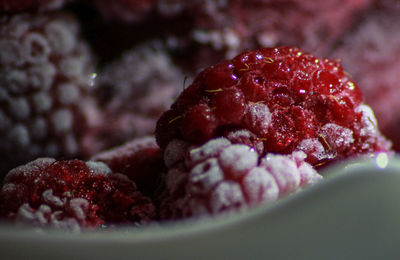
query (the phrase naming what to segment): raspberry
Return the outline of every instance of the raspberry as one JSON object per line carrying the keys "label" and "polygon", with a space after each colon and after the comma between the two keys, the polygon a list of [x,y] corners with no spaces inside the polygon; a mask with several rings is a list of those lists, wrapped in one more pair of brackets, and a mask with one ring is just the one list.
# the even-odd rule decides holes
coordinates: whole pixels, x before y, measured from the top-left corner
{"label": "raspberry", "polygon": [[144,223],[150,221],[155,215],[155,210],[151,201],[136,190],[135,184],[122,174],[113,173],[103,162],[85,162],[77,160],[59,161],[49,158],[42,158],[11,170],[5,178],[0,194],[1,207],[1,216],[13,221],[17,224],[29,224],[44,227],[51,227],[75,231],[84,228],[95,228],[116,223]]}
{"label": "raspberry", "polygon": [[195,71],[215,63],[223,59],[230,59],[238,53],[244,50],[285,45],[298,46],[307,51],[321,55],[325,55],[330,49],[351,26],[357,22],[360,15],[371,6],[372,0],[360,0],[342,1],[334,0],[322,1],[274,0],[266,1],[252,0],[248,1],[238,0],[231,0],[225,1],[212,0],[208,1],[188,1],[181,12],[186,15],[183,24],[190,24],[184,34],[178,32],[173,36],[168,36],[177,42],[175,50],[183,56],[179,61],[184,63],[184,67],[189,67]]}
{"label": "raspberry", "polygon": [[[106,66],[100,74],[97,83],[99,98],[106,123],[99,129],[99,138],[98,143],[104,142],[103,147],[112,147],[123,143],[136,137],[153,134],[158,119],[161,115],[172,103],[182,89],[184,77],[180,71],[172,62],[162,43],[158,41],[151,41],[138,46],[123,55],[122,58]],[[102,137],[107,135],[107,139]]]}
{"label": "raspberry", "polygon": [[126,175],[137,184],[138,189],[144,194],[150,196],[154,195],[154,190],[162,172],[164,171],[163,153],[156,143],[154,137],[144,137],[135,139],[119,147],[114,148],[108,151],[103,152],[92,157],[91,160],[96,161],[100,161],[106,163],[113,171]]}
{"label": "raspberry", "polygon": [[40,156],[57,157],[61,156],[70,157],[85,153],[87,148],[83,144],[83,135],[98,121],[99,113],[91,93],[91,76],[94,71],[95,63],[89,48],[79,35],[79,26],[76,20],[68,14],[56,13],[39,15],[28,15],[3,16],[0,20],[0,69],[0,117],[1,121],[0,132],[0,156],[2,160],[0,164],[1,174],[5,173],[11,168],[29,161]]}
{"label": "raspberry", "polygon": [[262,155],[268,152],[290,154],[299,149],[307,154],[307,162],[317,166],[337,160],[362,154],[369,154],[390,150],[390,143],[379,132],[372,111],[362,103],[362,95],[357,85],[348,77],[339,63],[333,60],[317,58],[296,48],[281,47],[279,48],[266,48],[242,53],[231,60],[221,62],[202,71],[188,88],[184,90],[170,109],[164,113],[157,123],[156,138],[161,148],[165,148],[172,139],[180,139],[196,144],[201,144],[215,137],[224,136],[227,132],[237,130],[248,130],[263,142],[264,150]]}
{"label": "raspberry", "polygon": [[61,8],[67,0],[0,0],[0,12],[11,12],[34,11],[42,11],[53,10]]}
{"label": "raspberry", "polygon": [[223,212],[248,208],[272,202],[301,188],[318,181],[323,178],[307,163],[303,161],[306,156],[303,152],[295,152],[290,155],[278,155],[269,153],[261,158],[252,147],[241,144],[232,144],[227,138],[217,138],[211,140],[199,147],[193,147],[181,140],[175,139],[168,144],[165,151],[165,163],[170,167],[165,177],[166,193],[161,199],[160,214],[162,219],[174,219],[206,215],[216,215]]}
{"label": "raspberry", "polygon": [[397,1],[379,1],[380,4],[385,4],[385,9],[375,9],[367,16],[359,26],[344,38],[342,43],[335,49],[332,55],[334,57],[342,57],[342,61],[344,66],[348,67],[351,74],[358,83],[364,94],[366,101],[374,110],[383,134],[393,141],[393,147],[396,151],[400,151],[400,130],[399,126],[400,118],[398,111],[400,111],[400,104],[398,101],[400,97],[400,76],[398,72],[400,68],[400,62],[397,58],[400,54],[400,36],[396,25],[400,22],[399,13],[400,7]]}

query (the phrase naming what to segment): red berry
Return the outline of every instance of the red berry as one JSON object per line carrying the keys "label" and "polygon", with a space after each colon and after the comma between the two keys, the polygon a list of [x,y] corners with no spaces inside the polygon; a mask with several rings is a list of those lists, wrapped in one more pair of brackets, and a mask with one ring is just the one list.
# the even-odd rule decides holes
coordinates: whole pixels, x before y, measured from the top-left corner
{"label": "red berry", "polygon": [[65,161],[58,161],[48,158],[42,158],[11,170],[5,178],[0,192],[1,210],[1,216],[13,221],[18,224],[31,224],[42,227],[52,227],[71,230],[77,230],[81,227],[87,227],[94,228],[115,223],[144,223],[150,221],[155,215],[155,210],[150,200],[137,191],[135,184],[124,175],[113,173],[105,164],[98,162],[85,162],[77,160]]}
{"label": "red berry", "polygon": [[169,169],[165,177],[166,194],[161,199],[160,213],[162,219],[174,219],[184,217],[207,215],[216,215],[223,212],[253,207],[265,203],[271,202],[300,188],[316,182],[322,178],[304,159],[306,155],[302,152],[296,152],[290,155],[280,155],[268,154],[261,159],[258,154],[252,147],[241,144],[233,144],[226,138],[215,138],[199,147],[190,147],[189,144],[177,139],[170,142],[165,151],[165,162]]}
{"label": "red berry", "polygon": [[91,148],[86,146],[83,140],[86,133],[99,122],[99,113],[91,93],[91,77],[94,73],[95,61],[88,46],[81,38],[77,21],[70,15],[56,12],[43,14],[31,15],[27,14],[10,16],[3,16],[0,21],[0,87],[0,155],[3,160],[0,163],[0,170],[2,175],[10,169],[40,156],[60,157],[70,157],[88,153]]}
{"label": "red berry", "polygon": [[208,1],[186,1],[180,12],[185,15],[183,24],[190,24],[184,33],[179,32],[171,38],[180,43],[176,45],[175,51],[182,53],[182,61],[186,67],[192,67],[194,71],[211,65],[222,59],[229,59],[241,51],[263,47],[270,47],[286,45],[298,46],[307,51],[321,55],[326,55],[334,44],[338,42],[344,33],[359,21],[360,16],[372,6],[373,0],[350,0],[346,1],[334,0],[320,1],[278,0],[247,0],[229,0],[225,1],[212,0]]}
{"label": "red berry", "polygon": [[[201,144],[215,137],[223,135],[228,131],[246,129],[263,141],[264,151],[261,155],[267,152],[290,154],[297,150],[305,151],[308,156],[307,161],[316,165],[352,156],[390,150],[390,144],[380,133],[374,121],[373,113],[362,102],[362,95],[357,85],[348,77],[339,63],[328,59],[319,59],[296,48],[282,47],[278,48],[266,48],[242,53],[231,60],[225,61],[202,71],[171,107],[159,120],[156,130],[156,137],[160,147],[165,148],[172,139],[182,139],[195,144]],[[315,145],[319,147],[320,154],[316,157],[311,151],[316,149]],[[314,146],[309,146],[312,142]]]}
{"label": "red berry", "polygon": [[137,184],[139,190],[145,195],[152,196],[159,180],[161,174],[164,170],[163,153],[156,143],[154,137],[145,137],[141,138],[135,139],[123,145],[101,153],[94,156],[91,160],[96,161],[100,161],[106,163],[114,172],[118,172],[126,175]]}

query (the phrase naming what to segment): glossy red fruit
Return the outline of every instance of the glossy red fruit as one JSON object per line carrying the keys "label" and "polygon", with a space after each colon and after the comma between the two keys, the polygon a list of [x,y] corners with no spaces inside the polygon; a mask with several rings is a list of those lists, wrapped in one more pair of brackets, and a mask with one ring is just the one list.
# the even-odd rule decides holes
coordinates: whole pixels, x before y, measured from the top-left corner
{"label": "glossy red fruit", "polygon": [[263,142],[264,150],[261,155],[270,152],[288,154],[298,150],[304,151],[307,155],[307,161],[315,165],[321,165],[331,161],[363,154],[367,154],[390,150],[390,143],[379,133],[372,111],[362,103],[362,96],[359,88],[348,76],[337,61],[318,58],[293,47],[282,47],[278,48],[266,48],[242,53],[231,60],[225,61],[205,69],[196,77],[194,81],[180,96],[167,112],[165,112],[158,122],[156,130],[156,137],[160,147],[165,148],[172,139],[181,139],[194,144],[201,144],[215,137],[224,135],[229,131],[245,129],[251,132]]}
{"label": "glossy red fruit", "polygon": [[77,231],[81,228],[97,228],[118,223],[134,223],[139,224],[147,222],[155,217],[155,209],[151,201],[138,192],[135,184],[124,175],[114,173],[102,162],[85,162],[77,160],[59,161],[49,158],[41,158],[11,170],[5,178],[0,193],[1,216],[18,224],[25,224],[43,227],[49,227]]}

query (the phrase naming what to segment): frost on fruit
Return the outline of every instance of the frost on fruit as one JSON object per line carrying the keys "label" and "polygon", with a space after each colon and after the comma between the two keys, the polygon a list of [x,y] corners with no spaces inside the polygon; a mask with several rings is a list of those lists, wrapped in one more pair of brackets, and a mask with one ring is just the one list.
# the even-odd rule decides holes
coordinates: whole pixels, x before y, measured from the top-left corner
{"label": "frost on fruit", "polygon": [[102,162],[88,161],[87,160],[86,165],[89,169],[91,174],[97,174],[108,175],[112,173],[111,169],[104,163]]}
{"label": "frost on fruit", "polygon": [[238,183],[231,181],[226,181],[219,183],[211,193],[210,198],[210,209],[212,214],[217,214],[229,209],[230,210],[242,207],[245,202],[241,187]]}
{"label": "frost on fruit", "polygon": [[[104,124],[101,129],[103,133],[100,138],[106,147],[111,147],[125,142],[134,138],[153,134],[156,123],[159,117],[172,103],[181,90],[183,82],[184,76],[180,69],[174,62],[164,43],[158,40],[153,40],[142,43],[128,51],[124,52],[120,58],[106,65],[97,78],[95,82],[99,89],[97,93],[102,107],[102,111],[106,121],[112,121],[112,124]],[[109,137],[105,140],[101,139],[105,135]]]}
{"label": "frost on fruit", "polygon": [[0,192],[0,217],[7,219],[11,222],[20,225],[27,224],[43,228],[51,227],[73,231],[78,231],[82,228],[97,228],[118,223],[132,223],[139,224],[147,222],[155,217],[155,208],[150,199],[142,195],[137,189],[136,184],[124,175],[112,172],[110,168],[104,163],[91,161],[85,162],[77,160],[63,161],[57,161],[51,158],[41,158],[24,165],[20,166],[10,171],[6,176]]}
{"label": "frost on fruit", "polygon": [[[81,38],[78,21],[71,15],[59,12],[43,14],[33,14],[29,13],[9,15],[3,15],[0,20],[0,77],[0,113],[5,119],[1,121],[6,123],[0,130],[0,155],[4,160],[0,162],[1,177],[11,168],[41,156],[52,156],[69,158],[89,154],[94,147],[87,145],[83,141],[92,129],[100,123],[99,111],[94,101],[94,96],[89,87],[90,75],[94,72],[95,62],[88,45]],[[51,2],[46,1],[40,8]]]}
{"label": "frost on fruit", "polygon": [[[296,191],[305,186],[316,183],[322,178],[309,163],[305,162],[306,154],[300,151],[287,155],[268,154],[261,158],[257,152],[250,146],[242,144],[232,144],[226,138],[220,137],[209,141],[201,146],[193,147],[187,146],[187,151],[180,156],[180,162],[174,162],[165,175],[166,191],[169,196],[163,198],[161,202],[161,219],[169,219],[205,215],[216,215],[222,213],[256,206],[272,202],[281,197]],[[176,145],[176,139],[167,146]]]}
{"label": "frost on fruit", "polygon": [[247,175],[243,179],[243,190],[245,194],[248,198],[251,204],[266,203],[272,202],[278,199],[279,193],[279,188],[274,178],[267,170],[262,167],[255,167],[249,171]]}
{"label": "frost on fruit", "polygon": [[208,158],[213,157],[219,154],[223,149],[231,144],[230,141],[225,138],[219,138],[211,140],[202,146],[197,148],[191,149],[189,152],[189,164],[194,164],[202,161]]}
{"label": "frost on fruit", "polygon": [[283,195],[292,192],[296,190],[300,187],[300,182],[301,178],[300,173],[295,162],[287,156],[270,154],[265,157],[261,160],[260,166],[265,168],[274,178],[278,186],[279,190],[279,195]]}
{"label": "frost on fruit", "polygon": [[189,188],[191,192],[199,194],[206,194],[218,183],[223,180],[224,176],[223,172],[218,163],[218,160],[214,158],[210,158],[198,164],[192,168],[188,176],[189,180]]}
{"label": "frost on fruit", "polygon": [[[297,150],[307,153],[306,161],[318,168],[346,158],[390,150],[390,144],[376,127],[366,135],[366,130],[374,127],[374,119],[367,123],[369,116],[363,115],[362,95],[357,85],[351,80],[338,61],[318,58],[295,47],[279,47],[277,48],[263,48],[244,52],[231,59],[206,68],[197,76],[191,85],[184,90],[169,110],[162,115],[157,124],[156,137],[160,146],[164,149],[172,139],[180,139],[192,144],[201,145],[212,139],[219,137],[227,137],[233,143],[241,143],[252,146],[261,157],[268,153],[290,154]],[[241,136],[233,133],[241,131]]]}
{"label": "frost on fruit", "polygon": [[268,133],[267,129],[270,124],[272,115],[267,105],[261,102],[257,103],[250,103],[248,106],[248,111],[245,116],[245,120],[246,120],[249,127],[252,131],[254,129],[261,130],[260,133],[264,135]]}
{"label": "frost on fruit", "polygon": [[157,145],[153,136],[146,136],[144,137],[134,139],[122,145],[100,153],[92,157],[91,160],[103,162],[111,168],[113,172],[117,172],[126,176],[135,182],[139,190],[146,195],[152,195],[155,190],[161,174],[164,170],[165,166],[164,165],[163,152]]}
{"label": "frost on fruit", "polygon": [[236,145],[232,145],[228,147],[221,152],[219,156],[219,163],[222,168],[227,172],[232,173],[229,177],[234,179],[242,177],[240,176],[247,172],[258,164],[258,154],[250,146],[237,144]]}

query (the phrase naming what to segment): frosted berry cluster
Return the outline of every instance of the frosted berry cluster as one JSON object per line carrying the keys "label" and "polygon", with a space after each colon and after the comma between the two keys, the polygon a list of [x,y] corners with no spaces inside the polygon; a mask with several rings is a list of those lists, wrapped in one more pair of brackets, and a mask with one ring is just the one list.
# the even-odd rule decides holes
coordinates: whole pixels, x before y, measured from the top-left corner
{"label": "frosted berry cluster", "polygon": [[[107,65],[100,73],[96,83],[98,88],[97,94],[105,121],[109,122],[98,129],[99,138],[98,142],[104,142],[103,147],[113,147],[133,138],[153,134],[157,120],[164,111],[167,110],[179,94],[182,89],[184,82],[184,75],[180,70],[171,60],[170,56],[167,52],[165,47],[161,41],[151,41],[141,45],[123,54],[121,58]],[[101,138],[106,135],[108,138]]]}
{"label": "frosted berry cluster", "polygon": [[232,59],[221,62],[202,71],[188,88],[184,90],[168,111],[164,113],[157,123],[156,136],[158,144],[164,149],[173,139],[180,139],[195,144],[200,144],[233,130],[248,130],[263,142],[264,150],[261,155],[271,152],[285,154],[290,154],[296,151],[304,151],[307,155],[306,161],[317,167],[338,160],[364,154],[370,154],[390,150],[391,143],[382,136],[377,127],[375,118],[370,108],[362,103],[362,95],[357,85],[351,80],[337,61],[326,59],[320,59],[297,48],[287,47],[267,48],[245,52]]}
{"label": "frosted berry cluster", "polygon": [[44,227],[50,227],[72,231],[78,231],[82,228],[96,228],[105,227],[114,223],[130,223],[143,224],[155,218],[156,214],[154,206],[149,198],[143,196],[137,189],[135,184],[124,175],[112,172],[103,162],[85,162],[77,160],[63,161],[57,161],[51,158],[42,158],[16,168],[9,172],[4,180],[0,195],[0,215],[17,224]]}
{"label": "frosted berry cluster", "polygon": [[209,141],[203,145],[194,147],[189,144],[177,139],[171,141],[165,149],[165,162],[169,169],[165,176],[165,193],[161,196],[160,217],[166,219],[175,219],[185,217],[198,217],[204,215],[217,215],[223,212],[236,211],[272,202],[285,195],[295,192],[301,188],[318,181],[323,178],[314,170],[312,166],[304,161],[306,154],[300,151],[289,155],[279,155],[268,153],[262,157],[250,146],[242,144],[232,144],[228,139],[221,137]]}
{"label": "frosted berry cluster", "polygon": [[25,14],[6,16],[0,18],[0,113],[0,155],[2,159],[0,164],[1,176],[11,167],[21,164],[40,156],[48,156],[52,157],[63,156],[71,157],[84,153],[84,145],[81,138],[87,130],[94,125],[98,114],[94,99],[90,98],[91,76],[95,69],[94,59],[89,48],[81,38],[78,22],[70,15],[60,13],[42,14],[35,15]]}

